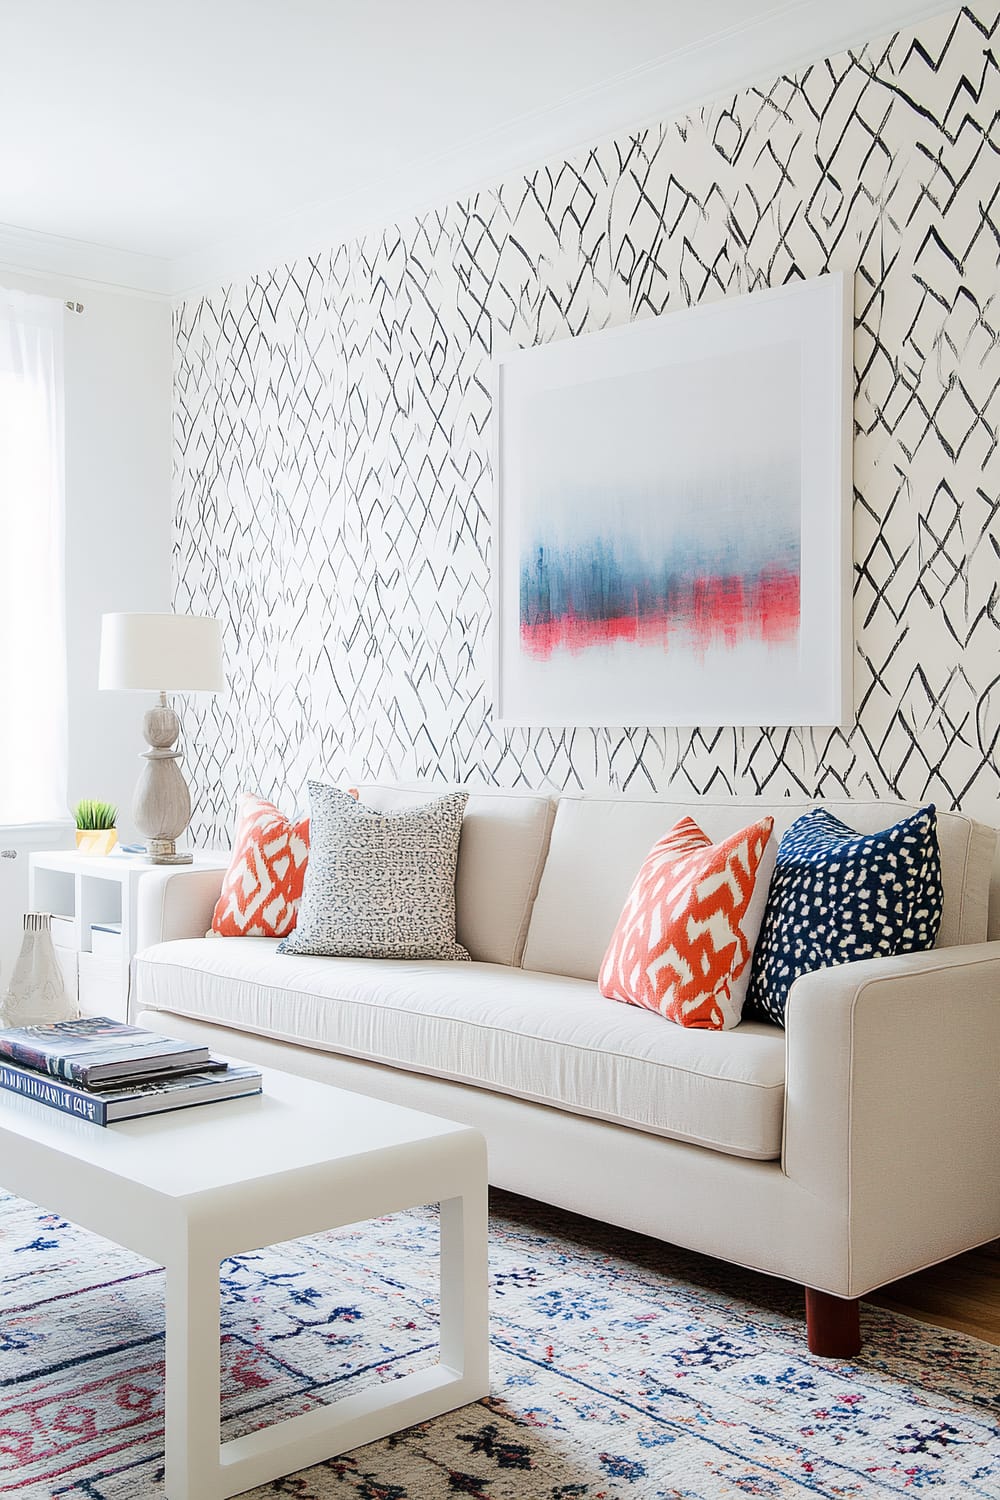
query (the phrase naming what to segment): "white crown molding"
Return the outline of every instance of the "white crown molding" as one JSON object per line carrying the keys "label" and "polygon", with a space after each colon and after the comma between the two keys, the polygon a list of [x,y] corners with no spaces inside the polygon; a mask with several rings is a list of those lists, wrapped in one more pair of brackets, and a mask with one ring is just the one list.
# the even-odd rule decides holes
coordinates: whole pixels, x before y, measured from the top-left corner
{"label": "white crown molding", "polygon": [[725,97],[751,85],[797,71],[814,62],[956,8],[938,1],[880,0],[786,0],[767,13],[664,56],[460,144],[439,156],[406,162],[362,191],[312,203],[282,218],[255,218],[232,236],[172,260],[0,225],[0,268],[30,274],[63,275],[77,281],[176,299],[210,291],[300,256],[321,251],[367,231],[429,209],[605,139]]}
{"label": "white crown molding", "polygon": [[704,105],[760,81],[767,81],[956,7],[934,0],[920,5],[908,0],[882,0],[874,19],[870,0],[791,0],[765,15],[679,50],[462,144],[437,158],[408,163],[362,192],[310,205],[281,219],[247,226],[243,233],[171,262],[171,292],[178,298],[204,293],[305,254],[316,253],[355,236],[460,197],[558,156],[564,156],[618,133]]}
{"label": "white crown molding", "polygon": [[81,286],[97,286],[149,296],[162,297],[170,294],[172,278],[170,260],[39,232],[0,223],[0,270],[23,275],[63,278]]}

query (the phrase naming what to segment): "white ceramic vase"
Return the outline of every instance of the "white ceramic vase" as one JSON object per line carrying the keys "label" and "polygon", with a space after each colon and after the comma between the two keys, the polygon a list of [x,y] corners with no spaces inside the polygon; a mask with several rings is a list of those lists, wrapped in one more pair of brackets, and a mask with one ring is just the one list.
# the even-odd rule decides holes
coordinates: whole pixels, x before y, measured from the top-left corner
{"label": "white ceramic vase", "polygon": [[24,918],[24,936],[21,950],[0,1007],[0,1023],[7,1027],[36,1025],[78,1018],[79,1012],[75,998],[68,995],[53,946],[49,913],[27,913]]}

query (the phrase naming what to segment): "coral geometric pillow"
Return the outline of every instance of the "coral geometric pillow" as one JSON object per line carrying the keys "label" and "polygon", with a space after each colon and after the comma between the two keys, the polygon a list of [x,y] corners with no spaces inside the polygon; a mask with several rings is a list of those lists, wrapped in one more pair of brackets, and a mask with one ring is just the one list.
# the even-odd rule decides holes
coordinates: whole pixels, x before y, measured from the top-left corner
{"label": "coral geometric pillow", "polygon": [[284,937],[295,928],[309,851],[309,818],[292,823],[274,804],[247,794],[241,800],[231,859],[214,913],[210,935]]}
{"label": "coral geometric pillow", "polygon": [[652,848],[635,880],[601,966],[598,986],[606,997],[650,1009],[683,1026],[704,1029],[729,1029],[739,1024],[750,971],[750,959],[764,913],[770,872],[774,863],[773,818],[766,817],[715,845],[690,817],[682,819]]}

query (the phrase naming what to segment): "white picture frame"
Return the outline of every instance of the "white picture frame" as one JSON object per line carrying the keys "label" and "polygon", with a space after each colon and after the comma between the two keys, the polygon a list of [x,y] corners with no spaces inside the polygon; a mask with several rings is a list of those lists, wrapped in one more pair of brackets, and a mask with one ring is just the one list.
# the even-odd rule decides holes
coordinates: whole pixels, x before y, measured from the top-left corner
{"label": "white picture frame", "polygon": [[853,713],[851,659],[853,283],[836,272],[500,356],[492,362],[494,499],[493,613],[494,719],[499,726],[842,726]]}

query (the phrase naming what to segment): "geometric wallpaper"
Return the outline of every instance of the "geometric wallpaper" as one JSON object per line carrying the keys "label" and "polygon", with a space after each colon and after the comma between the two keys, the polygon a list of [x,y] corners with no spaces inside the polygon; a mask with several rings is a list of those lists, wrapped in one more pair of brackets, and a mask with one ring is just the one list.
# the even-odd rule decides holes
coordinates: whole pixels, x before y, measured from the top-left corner
{"label": "geometric wallpaper", "polygon": [[[962,806],[995,823],[1000,789],[1000,108],[997,5],[974,5],[650,128],[643,128],[420,216],[180,305],[175,314],[174,431],[175,474],[174,579],[176,608],[218,614],[224,623],[228,692],[186,708],[197,842],[228,843],[236,795],[245,788],[296,806],[313,774],[344,784],[377,776],[559,789],[801,796],[886,793]],[[489,361],[494,354],[814,275],[831,267],[855,277],[854,722],[852,729],[496,729],[491,719],[491,509]]]}

